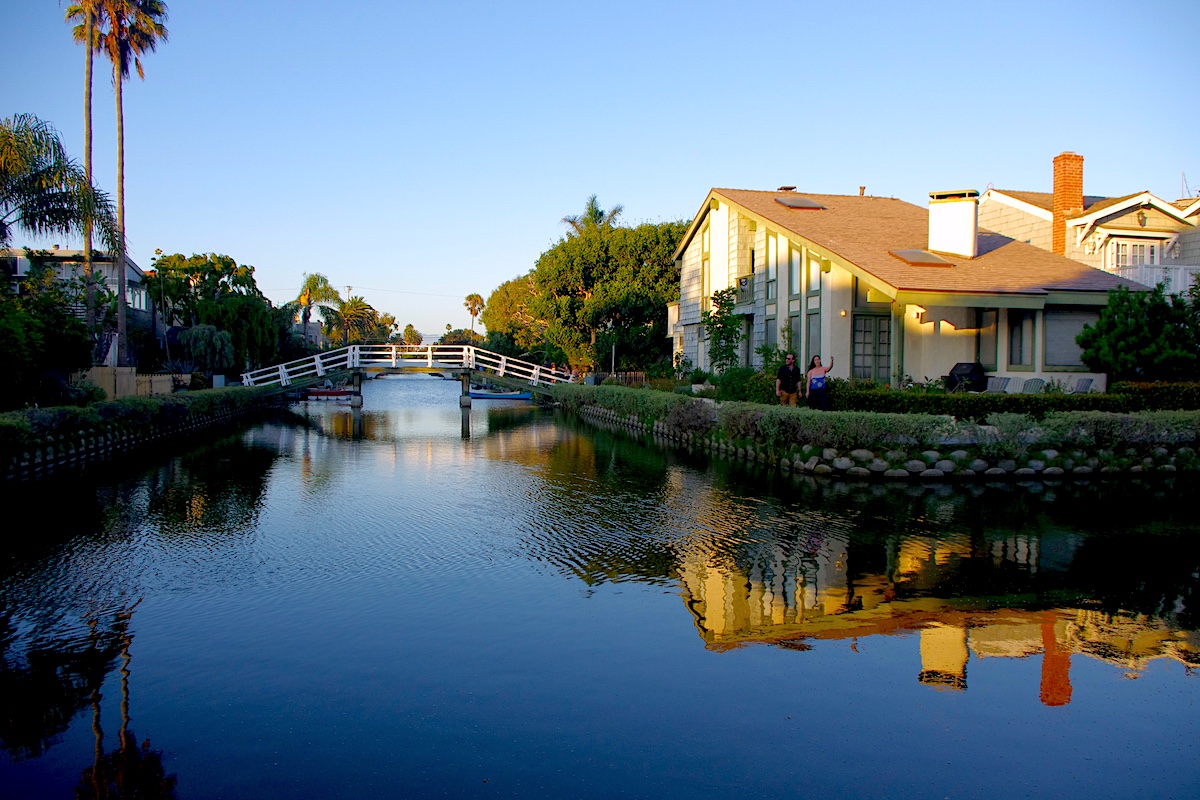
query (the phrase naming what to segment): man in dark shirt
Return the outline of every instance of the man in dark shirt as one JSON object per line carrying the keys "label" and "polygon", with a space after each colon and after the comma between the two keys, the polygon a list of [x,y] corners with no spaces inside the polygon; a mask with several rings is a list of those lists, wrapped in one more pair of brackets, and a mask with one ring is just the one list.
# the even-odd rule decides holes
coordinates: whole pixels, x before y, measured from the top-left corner
{"label": "man in dark shirt", "polygon": [[788,352],[784,364],[777,370],[776,393],[782,405],[798,406],[799,383],[804,375],[795,364],[795,354]]}

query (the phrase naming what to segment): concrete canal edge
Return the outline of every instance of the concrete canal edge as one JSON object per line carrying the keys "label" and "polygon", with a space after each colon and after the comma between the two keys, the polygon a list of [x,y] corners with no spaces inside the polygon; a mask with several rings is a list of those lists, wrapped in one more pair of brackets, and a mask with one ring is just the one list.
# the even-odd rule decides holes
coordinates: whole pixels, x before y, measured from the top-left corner
{"label": "concrete canal edge", "polygon": [[893,447],[840,449],[801,444],[781,454],[760,445],[731,441],[717,433],[699,434],[674,429],[662,421],[648,423],[597,405],[582,405],[576,411],[579,418],[594,426],[621,432],[659,446],[704,451],[716,457],[775,467],[783,471],[844,480],[875,481],[937,481],[941,480],[1030,481],[1101,478],[1119,475],[1160,476],[1200,472],[1200,458],[1191,444],[1163,444],[1117,447],[1074,446],[1061,450],[1031,444],[1024,453],[998,455],[982,453],[978,446],[950,444],[937,448],[911,449]]}

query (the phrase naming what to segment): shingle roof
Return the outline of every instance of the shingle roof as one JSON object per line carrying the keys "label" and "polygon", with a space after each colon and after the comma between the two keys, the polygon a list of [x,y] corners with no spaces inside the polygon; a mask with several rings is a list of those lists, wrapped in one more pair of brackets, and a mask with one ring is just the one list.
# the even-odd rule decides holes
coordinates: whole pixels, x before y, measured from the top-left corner
{"label": "shingle roof", "polygon": [[890,251],[928,248],[928,210],[894,198],[833,195],[803,194],[824,206],[824,210],[790,209],[774,201],[781,192],[727,189],[713,189],[715,193],[781,229],[796,234],[850,262],[898,290],[914,292],[945,292],[1043,295],[1050,291],[1104,292],[1122,285],[1137,290],[1145,287],[1075,261],[992,232],[980,230],[978,255],[975,259],[945,255],[955,265],[951,269],[909,265]]}
{"label": "shingle roof", "polygon": [[[1053,193],[1004,190],[996,189],[995,191],[1048,211],[1053,211]],[[1116,202],[1127,198],[1108,198],[1100,196],[1084,196],[1084,210],[1089,212],[1104,207],[1095,205],[1101,203],[1107,205],[1112,203],[1106,201]]]}

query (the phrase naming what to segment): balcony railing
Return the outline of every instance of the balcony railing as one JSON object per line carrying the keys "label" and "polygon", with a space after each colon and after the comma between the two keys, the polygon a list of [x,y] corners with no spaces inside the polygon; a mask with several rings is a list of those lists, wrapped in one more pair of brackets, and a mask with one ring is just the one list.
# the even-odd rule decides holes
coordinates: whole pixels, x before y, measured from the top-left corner
{"label": "balcony railing", "polygon": [[1200,273],[1200,265],[1150,264],[1141,264],[1117,268],[1118,276],[1152,287],[1160,283],[1165,284],[1168,294],[1182,294],[1192,287]]}
{"label": "balcony railing", "polygon": [[736,305],[754,304],[754,274],[739,277],[737,283],[737,290]]}

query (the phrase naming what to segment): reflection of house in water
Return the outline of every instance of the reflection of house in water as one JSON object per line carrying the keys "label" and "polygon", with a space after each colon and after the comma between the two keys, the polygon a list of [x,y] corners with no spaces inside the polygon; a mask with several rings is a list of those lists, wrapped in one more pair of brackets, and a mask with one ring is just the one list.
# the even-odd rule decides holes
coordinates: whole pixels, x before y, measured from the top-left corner
{"label": "reflection of house in water", "polygon": [[879,546],[887,552],[880,559],[867,552],[863,560],[887,565],[882,573],[856,569],[855,556],[864,554],[841,539],[797,535],[763,539],[745,547],[737,557],[720,556],[699,540],[682,558],[679,571],[685,600],[705,641],[711,649],[726,649],[753,642],[791,646],[808,639],[847,640],[917,631],[921,663],[918,681],[941,689],[966,690],[970,659],[1042,657],[1040,699],[1048,706],[1065,705],[1071,700],[1070,659],[1077,654],[1110,662],[1135,678],[1153,659],[1175,659],[1190,669],[1200,665],[1200,638],[1195,631],[1184,631],[1155,616],[1074,608],[1042,597],[1039,573],[1066,570],[1077,545],[1076,537],[1064,536],[1045,541],[1030,535],[983,541],[959,537],[893,537]]}

